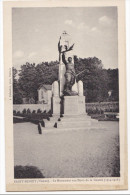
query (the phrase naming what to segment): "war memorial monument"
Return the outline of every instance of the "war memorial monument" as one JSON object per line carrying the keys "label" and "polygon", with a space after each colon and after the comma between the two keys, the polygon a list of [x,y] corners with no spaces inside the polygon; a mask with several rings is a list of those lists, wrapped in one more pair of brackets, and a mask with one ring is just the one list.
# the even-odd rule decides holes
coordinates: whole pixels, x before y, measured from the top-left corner
{"label": "war memorial monument", "polygon": [[[51,106],[52,116],[50,120],[51,121],[44,121],[45,123],[45,128],[53,128],[51,127],[58,128],[75,128],[90,128],[92,123],[98,122],[97,120],[93,119],[91,119],[91,117],[87,115],[86,111],[85,102],[85,97],[83,93],[83,83],[81,80],[77,82],[76,77],[74,59],[73,48],[74,50],[74,43],[72,43],[70,35],[65,31],[64,31],[60,37],[58,45],[59,57],[59,80],[54,82],[52,85],[52,108]],[[83,70],[81,73],[82,74]]]}

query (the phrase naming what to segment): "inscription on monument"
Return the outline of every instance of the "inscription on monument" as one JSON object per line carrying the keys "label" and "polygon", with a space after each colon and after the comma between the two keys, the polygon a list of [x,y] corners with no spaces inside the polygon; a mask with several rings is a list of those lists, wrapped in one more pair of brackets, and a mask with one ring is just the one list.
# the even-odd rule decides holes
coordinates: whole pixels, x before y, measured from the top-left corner
{"label": "inscription on monument", "polygon": [[64,109],[64,114],[78,114],[78,96],[65,96],[67,97],[63,97],[65,98],[64,101],[64,106],[65,104]]}

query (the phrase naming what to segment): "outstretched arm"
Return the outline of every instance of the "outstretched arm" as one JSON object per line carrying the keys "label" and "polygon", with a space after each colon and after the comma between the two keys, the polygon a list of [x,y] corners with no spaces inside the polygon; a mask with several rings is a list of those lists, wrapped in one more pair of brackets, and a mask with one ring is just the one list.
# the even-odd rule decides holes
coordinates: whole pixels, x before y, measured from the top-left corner
{"label": "outstretched arm", "polygon": [[74,44],[70,47],[69,48],[68,50],[66,47],[66,50],[60,53],[62,53],[67,52],[73,50]]}
{"label": "outstretched arm", "polygon": [[62,45],[60,45],[61,36],[58,43],[58,50],[60,54],[62,50]]}
{"label": "outstretched arm", "polygon": [[67,65],[67,62],[65,57],[65,53],[69,51],[73,50],[74,44],[70,47],[71,48],[64,50],[66,51],[61,52],[62,54],[62,60],[65,65]]}

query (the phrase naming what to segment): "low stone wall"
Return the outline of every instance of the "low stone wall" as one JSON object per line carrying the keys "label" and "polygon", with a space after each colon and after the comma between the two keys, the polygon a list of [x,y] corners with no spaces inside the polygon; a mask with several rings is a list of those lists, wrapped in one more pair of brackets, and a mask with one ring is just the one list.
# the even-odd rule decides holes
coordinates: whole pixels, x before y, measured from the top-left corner
{"label": "low stone wall", "polygon": [[86,110],[87,112],[96,111],[102,111],[115,112],[119,112],[119,102],[104,102],[98,103],[100,102],[97,102],[93,103],[86,103]]}
{"label": "low stone wall", "polygon": [[[98,111],[109,112],[119,112],[119,102],[102,102],[100,103],[96,102],[94,103],[86,103],[86,110],[87,112],[91,112],[95,111],[94,112]],[[21,113],[24,109],[28,110],[26,109],[30,109],[31,113],[34,109],[36,112],[39,108],[42,112],[46,110],[47,113],[51,108],[51,105],[49,104],[16,104],[14,105],[13,106],[13,110],[17,111],[16,112],[20,111]]]}
{"label": "low stone wall", "polygon": [[45,104],[14,104],[13,106],[13,110],[17,111],[16,112],[20,111],[21,113],[24,109],[28,110],[26,109],[30,109],[31,113],[34,109],[36,112],[39,108],[42,112],[46,110],[47,113],[50,109],[51,107],[51,105]]}

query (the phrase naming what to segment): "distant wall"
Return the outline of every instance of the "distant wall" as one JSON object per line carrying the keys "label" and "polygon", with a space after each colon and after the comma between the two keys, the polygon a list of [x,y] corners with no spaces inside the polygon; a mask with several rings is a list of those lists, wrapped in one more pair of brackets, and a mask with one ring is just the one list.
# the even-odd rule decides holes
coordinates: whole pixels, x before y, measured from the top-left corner
{"label": "distant wall", "polygon": [[51,105],[47,104],[17,104],[13,105],[13,110],[17,111],[16,112],[20,111],[21,113],[24,109],[28,110],[26,109],[30,109],[31,113],[33,110],[37,111],[39,109],[43,111],[47,110],[46,111],[48,112],[51,108]]}
{"label": "distant wall", "polygon": [[100,102],[97,102],[93,103],[86,103],[86,110],[87,112],[97,110],[107,111],[110,112],[108,111],[112,112],[111,111],[115,112],[119,112],[119,102],[104,102],[98,103]]}

